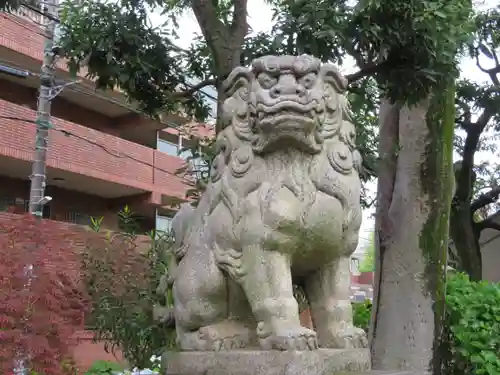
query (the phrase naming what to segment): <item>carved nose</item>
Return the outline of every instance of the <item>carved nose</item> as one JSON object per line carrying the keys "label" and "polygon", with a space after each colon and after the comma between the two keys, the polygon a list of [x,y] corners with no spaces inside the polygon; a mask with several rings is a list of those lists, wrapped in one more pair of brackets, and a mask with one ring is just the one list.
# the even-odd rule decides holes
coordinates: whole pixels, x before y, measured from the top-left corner
{"label": "carved nose", "polygon": [[273,98],[277,98],[281,96],[282,95],[296,95],[300,97],[305,96],[306,92],[305,88],[300,85],[296,85],[292,87],[288,87],[286,88],[280,85],[277,85],[270,89],[270,96]]}

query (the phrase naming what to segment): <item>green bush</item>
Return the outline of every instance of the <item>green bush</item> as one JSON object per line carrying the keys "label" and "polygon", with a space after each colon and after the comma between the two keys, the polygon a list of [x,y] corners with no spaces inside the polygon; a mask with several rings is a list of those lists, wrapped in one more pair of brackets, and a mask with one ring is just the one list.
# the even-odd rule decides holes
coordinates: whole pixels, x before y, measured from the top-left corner
{"label": "green bush", "polygon": [[90,368],[86,371],[84,375],[110,375],[122,372],[124,370],[123,367],[118,364],[114,362],[101,360],[99,360],[94,362]]}
{"label": "green bush", "polygon": [[453,274],[448,279],[446,305],[447,313],[443,341],[443,354],[444,358],[443,375],[471,374],[484,375],[500,375],[500,285],[486,282],[471,282],[465,274]]}
{"label": "green bush", "polygon": [[[441,354],[443,358],[443,375],[500,375],[500,285],[486,282],[472,282],[465,274],[453,273],[448,276],[447,287],[445,325],[442,340]],[[356,326],[367,330],[369,325],[372,304],[367,300],[365,303],[353,303],[354,322]]]}
{"label": "green bush", "polygon": [[363,328],[367,333],[369,328],[370,323],[371,313],[372,302],[370,300],[366,300],[360,303],[358,302],[352,303],[353,309],[353,313],[354,325],[360,328]]}
{"label": "green bush", "polygon": [[[170,290],[158,294],[157,287],[161,280],[168,272],[171,241],[170,236],[157,233],[149,233],[151,246],[147,249],[138,249],[137,238],[138,225],[133,213],[126,207],[119,214],[120,227],[123,233],[105,233],[101,236],[93,236],[88,239],[83,257],[83,268],[86,286],[92,302],[92,308],[86,319],[87,328],[94,332],[94,339],[104,342],[106,351],[115,353],[119,349],[132,367],[147,368],[150,364],[151,357],[175,346],[175,331],[164,321],[159,321],[155,313],[159,305],[168,310],[173,305]],[[92,228],[97,232],[101,232],[101,219],[92,218]]]}

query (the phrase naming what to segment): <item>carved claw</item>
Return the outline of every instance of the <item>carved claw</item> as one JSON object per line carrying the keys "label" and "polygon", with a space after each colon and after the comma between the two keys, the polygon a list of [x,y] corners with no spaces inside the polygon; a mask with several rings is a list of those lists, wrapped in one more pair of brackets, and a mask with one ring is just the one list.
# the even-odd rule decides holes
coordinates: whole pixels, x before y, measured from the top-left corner
{"label": "carved claw", "polygon": [[198,330],[197,346],[196,350],[209,351],[221,351],[239,349],[247,347],[250,340],[250,329],[244,325],[232,322],[221,322],[221,323],[203,327]]}
{"label": "carved claw", "polygon": [[359,348],[368,348],[368,341],[366,333],[364,330],[353,326],[350,327],[343,330],[333,333],[332,340],[329,340],[329,345],[325,346],[332,348],[348,349]]}
{"label": "carved claw", "polygon": [[[290,327],[284,326],[276,329],[270,334],[266,336],[260,336],[260,345],[263,350],[281,350],[286,351],[293,350],[297,350],[301,351],[306,350],[314,350],[318,348],[316,333],[313,331],[304,327],[299,326],[295,327],[296,326]],[[262,323],[258,325],[262,328]]]}

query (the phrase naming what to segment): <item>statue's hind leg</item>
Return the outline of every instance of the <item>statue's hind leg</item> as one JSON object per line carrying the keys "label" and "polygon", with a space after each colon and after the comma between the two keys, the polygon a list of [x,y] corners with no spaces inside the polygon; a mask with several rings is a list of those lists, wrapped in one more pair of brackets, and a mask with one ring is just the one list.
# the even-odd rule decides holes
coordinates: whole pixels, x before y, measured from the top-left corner
{"label": "statue's hind leg", "polygon": [[238,316],[229,314],[231,305],[229,293],[231,282],[216,265],[210,251],[201,252],[197,254],[192,250],[181,261],[176,270],[175,280],[173,288],[175,303],[175,315],[178,344],[181,350],[190,351],[215,351],[246,347],[250,345],[253,327]]}

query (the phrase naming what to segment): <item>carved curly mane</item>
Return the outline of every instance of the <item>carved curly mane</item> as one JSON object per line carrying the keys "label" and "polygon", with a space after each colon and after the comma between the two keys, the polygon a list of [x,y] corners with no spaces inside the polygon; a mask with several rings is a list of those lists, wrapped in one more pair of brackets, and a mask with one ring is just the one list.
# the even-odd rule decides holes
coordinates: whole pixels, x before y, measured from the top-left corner
{"label": "carved curly mane", "polygon": [[[366,348],[366,334],[353,326],[349,300],[345,299],[349,292],[349,257],[356,248],[361,220],[359,167],[361,159],[355,148],[355,128],[351,121],[345,95],[346,81],[334,67],[309,56],[265,56],[253,61],[250,69],[242,67],[235,69],[224,84],[226,98],[220,114],[224,127],[216,139],[216,157],[212,164],[211,178],[196,208],[185,204],[175,217],[172,225],[175,235],[176,272],[173,281],[176,327],[181,349],[186,350],[218,350],[258,346],[265,350],[313,350],[318,347],[339,348]],[[310,299],[316,332],[300,326],[297,302],[293,297],[293,279],[303,283]],[[332,301],[339,302],[332,309]]]}
{"label": "carved curly mane", "polygon": [[[330,163],[330,173],[350,174],[353,168],[357,170],[360,166],[361,159],[355,148],[355,130],[351,120],[349,104],[344,94],[347,82],[334,66],[327,64],[318,69],[317,100],[322,108],[322,114],[318,116],[318,126],[313,135],[317,146],[314,154],[306,153],[299,148],[289,148],[279,149],[270,154],[260,152],[261,135],[254,130],[255,112],[257,105],[255,101],[255,91],[259,90],[256,76],[261,65],[266,64],[266,57],[254,61],[252,70],[242,67],[236,68],[227,79],[223,85],[226,97],[221,118],[225,129],[217,136],[217,155],[213,165],[211,183],[220,194],[211,195],[213,201],[210,205],[212,209],[221,201],[228,207],[234,219],[237,220],[241,203],[249,194],[260,187],[263,181],[271,182],[270,191],[278,189],[284,184],[301,200],[308,201],[312,191],[322,189],[315,181],[313,166],[315,160],[327,153]],[[251,169],[254,174],[259,174],[259,178],[253,181],[247,181],[244,177]],[[304,55],[305,64],[320,64]],[[342,192],[327,191],[331,196]],[[338,152],[348,154],[340,156]],[[269,69],[269,62],[265,67]],[[238,180],[245,180],[241,184]],[[332,150],[333,143],[336,149]],[[304,170],[310,173],[304,174]]]}
{"label": "carved curly mane", "polygon": [[[238,243],[238,235],[235,229],[244,216],[248,196],[257,191],[259,195],[262,215],[269,211],[269,198],[285,187],[300,201],[303,209],[301,216],[305,215],[314,202],[318,191],[339,199],[345,211],[346,227],[356,216],[356,192],[351,191],[350,175],[356,178],[361,159],[355,148],[355,130],[350,117],[350,109],[345,95],[346,81],[334,66],[326,64],[321,66],[318,60],[308,56],[290,57],[290,63],[297,77],[310,76],[314,78],[308,85],[309,98],[314,116],[314,128],[309,136],[298,139],[295,134],[290,134],[289,138],[278,140],[284,147],[277,147],[278,142],[272,143],[274,139],[261,131],[256,124],[262,113],[266,111],[261,102],[273,103],[267,94],[269,88],[261,78],[262,72],[273,72],[273,77],[278,77],[290,67],[283,66],[283,56],[280,65],[272,66],[275,62],[265,57],[254,61],[251,69],[240,67],[233,71],[223,85],[226,99],[223,105],[221,117],[223,128],[216,139],[216,156],[212,164],[211,179],[193,217],[196,222],[188,232],[181,235],[183,244],[191,242],[186,238],[193,235],[208,223],[207,218],[212,217],[216,208],[222,203],[230,213],[233,239]],[[226,249],[217,246],[217,240],[213,240],[217,258],[227,259]],[[234,274],[237,262],[231,261],[229,267],[224,267],[229,273]],[[180,245],[178,253],[181,258],[187,250]],[[217,222],[222,219],[218,216],[210,219]],[[272,135],[278,137],[281,130]]]}

